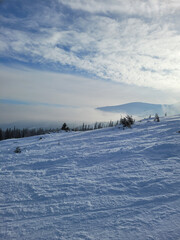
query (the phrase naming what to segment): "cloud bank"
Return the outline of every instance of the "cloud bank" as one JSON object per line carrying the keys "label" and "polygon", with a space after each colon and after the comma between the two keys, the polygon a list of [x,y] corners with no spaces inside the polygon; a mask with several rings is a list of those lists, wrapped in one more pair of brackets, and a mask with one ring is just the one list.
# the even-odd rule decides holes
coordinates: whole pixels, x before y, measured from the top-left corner
{"label": "cloud bank", "polygon": [[125,84],[114,83],[107,81],[99,80],[99,81],[83,77],[37,70],[26,68],[22,69],[20,66],[6,67],[0,65],[1,78],[0,99],[0,107],[1,111],[0,124],[17,122],[22,120],[27,121],[37,121],[41,122],[46,121],[52,122],[63,121],[78,122],[82,121],[89,122],[116,120],[120,118],[119,114],[113,114],[102,113],[93,109],[98,107],[112,105],[116,105],[120,103],[133,102],[137,100],[142,101],[149,102],[153,101],[157,103],[161,103],[176,102],[180,94],[174,92],[173,96],[167,91],[164,92],[143,87],[133,86],[126,87],[128,86]]}

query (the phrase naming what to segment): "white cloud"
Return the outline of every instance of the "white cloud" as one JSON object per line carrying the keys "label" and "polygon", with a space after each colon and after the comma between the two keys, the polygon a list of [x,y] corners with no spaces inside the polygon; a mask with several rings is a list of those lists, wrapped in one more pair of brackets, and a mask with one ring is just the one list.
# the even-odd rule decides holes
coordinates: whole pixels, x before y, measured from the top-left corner
{"label": "white cloud", "polygon": [[176,102],[179,95],[175,93],[172,98],[170,93],[164,93],[161,91],[153,90],[150,88],[146,88],[131,86],[127,87],[127,85],[114,83],[107,81],[108,82],[83,77],[42,71],[32,70],[27,68],[21,69],[18,65],[11,68],[7,68],[0,65],[1,80],[0,81],[1,86],[0,91],[1,98],[25,101],[43,102],[51,104],[58,104],[82,107],[96,107],[106,105],[111,105],[125,103],[131,101],[144,101],[157,103],[155,102],[163,103]]}
{"label": "white cloud", "polygon": [[69,6],[73,9],[79,10],[79,9],[93,13],[103,12],[106,13],[112,12],[113,13],[122,13],[130,15],[137,15],[147,17],[151,17],[155,15],[157,16],[161,16],[165,14],[170,13],[172,14],[180,9],[180,7],[179,0],[170,0],[172,1],[167,0],[161,1],[163,0],[146,0],[148,1],[140,0],[126,0],[128,1],[120,0],[93,0],[89,1],[85,0],[68,0],[70,1],[63,0],[59,0],[59,2]]}
{"label": "white cloud", "polygon": [[[85,0],[59,0],[59,3],[70,6],[74,11],[79,9],[92,13],[83,17],[80,13],[74,16],[74,21],[70,20],[66,15],[55,8],[55,4],[52,9],[46,5],[42,6],[43,18],[36,11],[32,14],[32,18],[24,19],[24,23],[28,29],[22,28],[22,19],[13,18],[16,24],[21,26],[20,28],[9,28],[5,25],[1,27],[0,47],[1,55],[11,57],[20,60],[38,62],[44,64],[52,63],[72,66],[81,71],[81,70],[93,75],[116,82],[146,87],[150,87],[161,90],[168,90],[174,92],[180,92],[180,72],[179,68],[180,56],[180,45],[179,22],[180,18],[178,12],[180,9],[180,3],[176,0],[168,1],[153,0],[145,1],[134,1],[112,0],[114,1],[96,0],[87,1]],[[13,21],[4,18],[3,21]],[[32,33],[32,29],[38,30]]]}
{"label": "white cloud", "polygon": [[[4,100],[0,103],[0,107],[2,115],[0,120],[0,124],[18,121],[69,121],[88,121],[102,121],[117,120],[119,115],[106,114],[102,112],[95,111],[94,108],[102,106],[115,105],[136,101],[158,103],[174,103],[178,101],[179,97],[179,93],[172,93],[168,91],[163,92],[149,88],[139,87],[133,85],[128,87],[124,84],[120,84],[91,79],[78,76],[68,75],[56,73],[39,71],[26,68],[23,69],[18,65],[8,68],[0,65],[0,73],[1,77],[0,82],[0,99],[8,99],[25,102],[42,103],[38,105],[34,104],[25,105],[21,104],[4,104]],[[53,104],[58,104],[65,105],[65,107],[54,107]],[[49,106],[42,105],[47,102]]]}

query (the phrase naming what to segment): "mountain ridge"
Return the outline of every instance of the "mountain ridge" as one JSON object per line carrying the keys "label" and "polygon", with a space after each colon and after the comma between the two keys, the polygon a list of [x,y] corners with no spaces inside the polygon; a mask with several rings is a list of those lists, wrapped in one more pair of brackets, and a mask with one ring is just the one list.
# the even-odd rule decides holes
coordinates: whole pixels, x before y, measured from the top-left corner
{"label": "mountain ridge", "polygon": [[142,116],[153,115],[157,113],[160,115],[163,115],[167,113],[168,115],[172,115],[176,113],[180,112],[180,103],[172,104],[157,104],[141,102],[129,102],[131,103],[120,104],[122,105],[109,106],[99,107],[95,109],[106,112],[118,113],[125,114],[135,115]]}

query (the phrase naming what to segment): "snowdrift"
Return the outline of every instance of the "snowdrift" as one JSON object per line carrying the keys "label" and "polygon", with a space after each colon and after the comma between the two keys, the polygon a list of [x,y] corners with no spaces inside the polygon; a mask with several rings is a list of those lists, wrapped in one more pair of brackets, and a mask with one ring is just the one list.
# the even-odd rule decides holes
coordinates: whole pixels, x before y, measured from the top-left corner
{"label": "snowdrift", "polygon": [[[138,122],[130,129],[123,130],[116,127],[86,132],[79,132],[59,133],[43,135],[42,139],[38,136],[21,139],[13,139],[0,142],[0,239],[43,240],[63,239],[80,240],[133,239],[144,240],[165,239],[169,240],[180,239],[180,132],[180,115],[169,118],[163,118],[159,123],[149,120]],[[13,151],[18,147],[22,150],[19,154]]]}

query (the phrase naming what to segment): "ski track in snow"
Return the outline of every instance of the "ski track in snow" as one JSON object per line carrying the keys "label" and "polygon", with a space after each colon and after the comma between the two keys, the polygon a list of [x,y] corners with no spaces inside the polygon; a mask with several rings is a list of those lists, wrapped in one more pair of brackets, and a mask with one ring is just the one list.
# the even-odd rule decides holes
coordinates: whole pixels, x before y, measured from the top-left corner
{"label": "ski track in snow", "polygon": [[[146,120],[136,123],[132,129],[123,130],[116,127],[86,132],[54,133],[43,135],[41,141],[38,136],[21,139],[4,140],[0,142],[0,239],[35,240],[48,240],[52,239],[68,240],[102,240],[111,239],[116,240],[120,239],[165,240],[173,240],[180,239],[180,133],[176,132],[180,130],[180,115],[168,118],[164,118],[158,123]],[[23,152],[17,154],[13,152],[18,145]]]}

